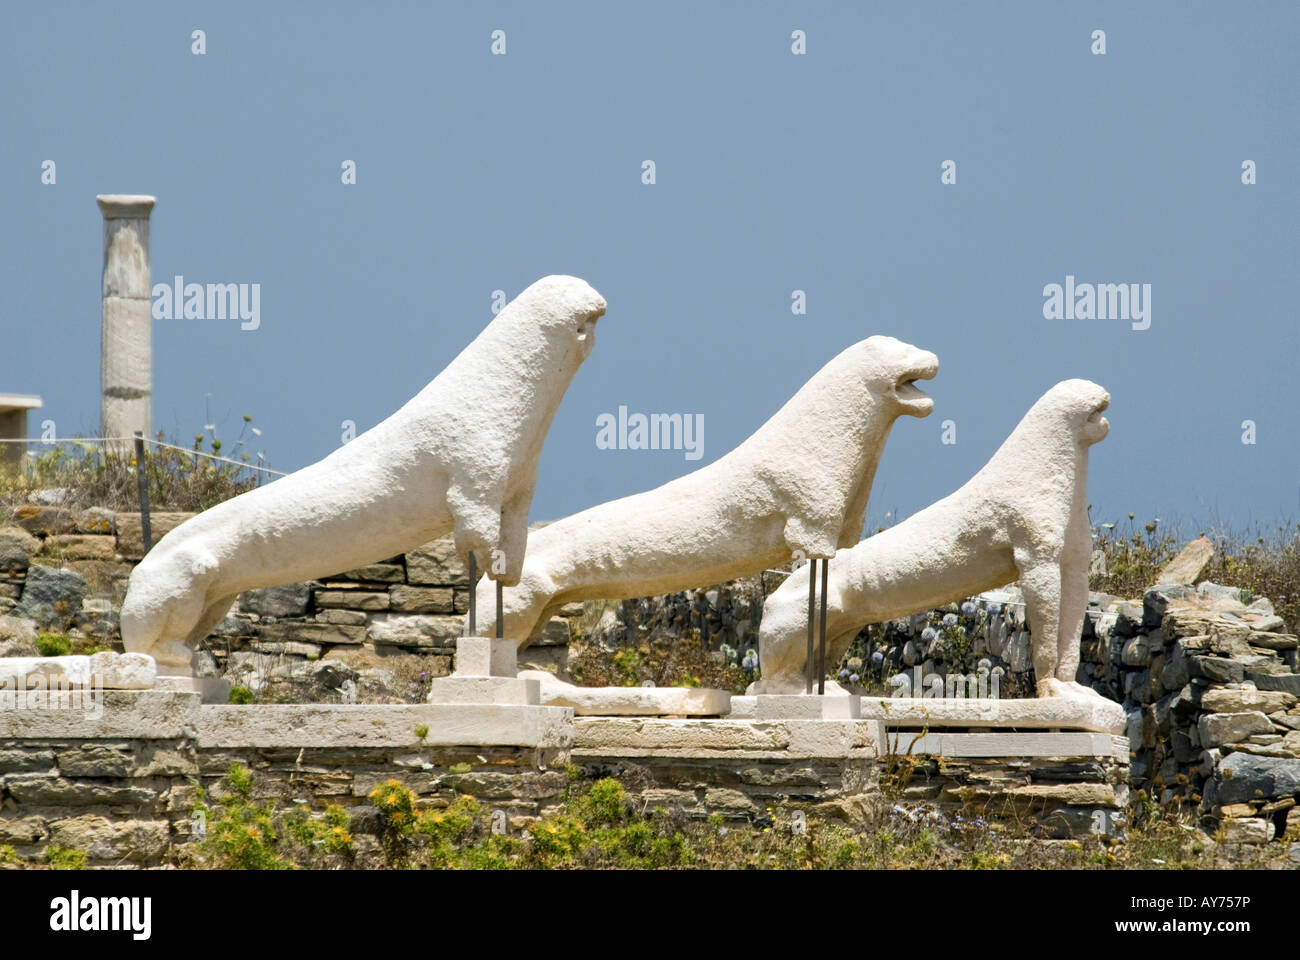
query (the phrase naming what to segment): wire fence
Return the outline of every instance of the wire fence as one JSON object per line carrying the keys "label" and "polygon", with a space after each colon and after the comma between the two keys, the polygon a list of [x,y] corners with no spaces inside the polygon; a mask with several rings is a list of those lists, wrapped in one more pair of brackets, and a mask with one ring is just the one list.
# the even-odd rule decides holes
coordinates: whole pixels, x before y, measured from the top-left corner
{"label": "wire fence", "polygon": [[[144,443],[159,447],[172,449],[187,454],[234,465],[243,468],[277,476],[287,476],[287,473],[249,462],[232,459],[155,439],[144,437]],[[50,446],[58,444],[87,443],[134,443],[137,439],[136,435],[128,437],[66,437],[54,439],[44,438],[0,438],[0,443],[8,443]]]}

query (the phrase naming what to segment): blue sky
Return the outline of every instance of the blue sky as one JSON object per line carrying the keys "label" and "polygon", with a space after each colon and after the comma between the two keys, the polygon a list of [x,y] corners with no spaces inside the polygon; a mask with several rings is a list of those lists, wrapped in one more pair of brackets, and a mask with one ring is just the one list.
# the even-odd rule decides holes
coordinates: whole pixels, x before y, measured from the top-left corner
{"label": "blue sky", "polygon": [[[264,432],[255,446],[281,471],[305,466],[338,446],[345,419],[366,430],[423,387],[490,319],[492,290],[512,296],[548,272],[585,277],[609,300],[593,353],[573,381],[546,442],[532,516],[545,520],[664,482],[718,458],[746,438],[833,354],[869,334],[887,333],[939,354],[933,416],[897,422],[872,491],[869,526],[905,517],[960,486],[984,463],[1035,399],[1061,378],[1088,377],[1111,391],[1111,436],[1092,450],[1093,520],[1160,517],[1187,531],[1300,519],[1300,408],[1292,382],[1300,348],[1296,311],[1300,4],[1290,3],[795,3],[378,3],[368,4],[23,4],[7,11],[0,46],[3,199],[0,258],[7,266],[0,391],[39,393],[62,436],[98,429],[101,228],[96,193],[153,193],[153,280],[261,283],[261,328],[242,332],[237,321],[155,320],[154,427],[184,440],[212,421],[229,447],[246,412]],[[598,450],[596,418],[619,408],[704,415],[705,453]],[[1118,320],[1044,320],[1042,288],[1073,274],[1079,282],[1152,284],[1150,330]],[[807,316],[791,315],[792,290],[807,291]],[[807,55],[791,54],[792,30],[806,30]],[[942,161],[957,162],[957,184],[940,184]],[[490,54],[494,29],[506,31],[506,56]],[[941,444],[943,420],[957,421],[957,444]],[[342,161],[356,161],[357,184],[340,183]],[[206,55],[191,54],[192,30],[206,31]],[[1106,55],[1090,53],[1094,29],[1106,30]],[[44,160],[57,162],[57,184],[40,183]],[[1257,184],[1240,182],[1245,159],[1256,162]],[[645,159],[656,161],[656,184],[640,182]],[[1256,444],[1242,444],[1242,421],[1255,421]]]}

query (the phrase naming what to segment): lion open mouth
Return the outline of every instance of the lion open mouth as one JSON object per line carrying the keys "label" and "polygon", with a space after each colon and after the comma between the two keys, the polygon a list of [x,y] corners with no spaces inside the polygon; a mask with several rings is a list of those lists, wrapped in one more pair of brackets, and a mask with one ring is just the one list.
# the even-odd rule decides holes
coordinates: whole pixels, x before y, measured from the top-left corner
{"label": "lion open mouth", "polygon": [[904,371],[896,381],[894,392],[897,399],[910,414],[920,416],[928,415],[933,410],[933,399],[916,386],[916,380],[932,380],[937,374],[937,359],[931,358]]}

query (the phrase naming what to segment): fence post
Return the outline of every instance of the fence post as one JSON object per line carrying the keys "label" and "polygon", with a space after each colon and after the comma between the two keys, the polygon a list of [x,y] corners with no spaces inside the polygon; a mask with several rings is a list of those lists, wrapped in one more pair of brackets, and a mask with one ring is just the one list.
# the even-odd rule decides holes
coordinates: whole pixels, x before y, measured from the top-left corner
{"label": "fence post", "polygon": [[827,614],[827,599],[829,559],[822,559],[819,637],[818,695],[824,695],[826,666]]}
{"label": "fence post", "polygon": [[134,442],[138,493],[140,505],[144,551],[145,555],[151,550],[153,545],[147,487],[147,472],[145,457],[144,437],[142,431],[134,431]]}
{"label": "fence post", "polygon": [[814,637],[816,606],[816,578],[817,562],[815,558],[809,561],[809,584],[808,619],[805,676],[805,694],[811,694],[814,665]]}
{"label": "fence post", "polygon": [[470,588],[469,593],[468,622],[468,631],[467,636],[472,637],[477,636],[477,612],[476,593],[477,571],[475,554],[471,551],[468,556],[468,572]]}

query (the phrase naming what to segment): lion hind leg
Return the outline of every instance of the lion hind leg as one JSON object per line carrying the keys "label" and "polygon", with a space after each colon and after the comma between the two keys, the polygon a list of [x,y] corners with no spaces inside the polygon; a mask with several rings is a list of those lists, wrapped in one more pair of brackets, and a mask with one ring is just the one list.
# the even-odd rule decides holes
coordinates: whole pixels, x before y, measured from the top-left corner
{"label": "lion hind leg", "polygon": [[133,572],[131,585],[121,611],[121,628],[124,646],[127,650],[153,656],[161,674],[188,674],[193,652],[187,641],[208,607],[207,586],[218,570],[218,562],[206,548],[187,546],[150,562],[149,557]]}

